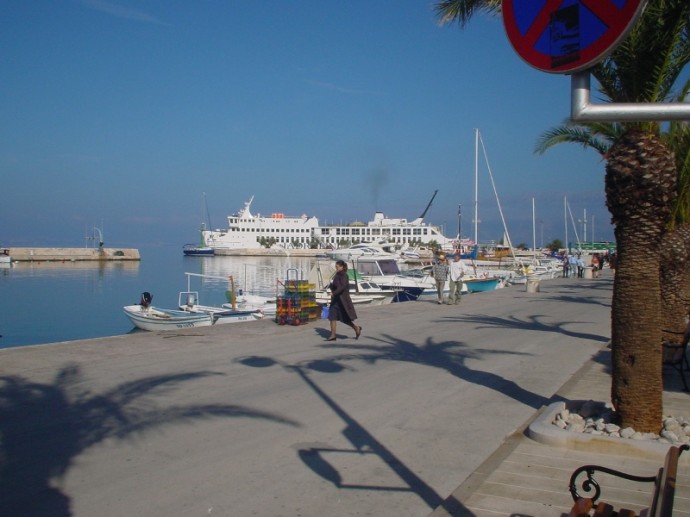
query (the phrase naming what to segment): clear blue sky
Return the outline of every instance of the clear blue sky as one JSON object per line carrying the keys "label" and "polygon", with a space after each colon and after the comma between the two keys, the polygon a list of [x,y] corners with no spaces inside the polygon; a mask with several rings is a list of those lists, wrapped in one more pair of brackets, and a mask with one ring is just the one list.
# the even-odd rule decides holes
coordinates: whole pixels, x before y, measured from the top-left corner
{"label": "clear blue sky", "polygon": [[[532,152],[540,132],[564,122],[570,111],[570,78],[532,70],[511,49],[500,18],[477,17],[467,29],[438,25],[431,0],[325,2],[313,0],[26,0],[3,2],[0,20],[0,175],[2,186],[0,209],[0,244],[8,246],[84,246],[84,234],[102,224],[107,246],[140,247],[150,243],[183,244],[197,239],[205,191],[213,227],[225,227],[227,215],[238,210],[254,194],[253,212],[317,215],[322,223],[369,221],[378,210],[390,217],[417,218],[437,188],[439,193],[426,219],[454,237],[458,227],[458,205],[462,205],[463,236],[472,236],[474,189],[474,128],[480,129],[512,241],[532,244],[532,197],[536,204],[537,245],[564,238],[564,196],[576,220],[588,216],[587,240],[613,239],[604,199],[604,163],[594,151],[564,144],[539,157]],[[500,239],[503,232],[484,159],[480,160],[479,240]]]}

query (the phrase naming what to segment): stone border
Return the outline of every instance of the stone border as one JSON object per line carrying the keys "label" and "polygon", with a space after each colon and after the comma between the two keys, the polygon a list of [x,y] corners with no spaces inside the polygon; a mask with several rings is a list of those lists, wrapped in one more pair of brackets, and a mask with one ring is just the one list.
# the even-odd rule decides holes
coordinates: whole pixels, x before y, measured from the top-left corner
{"label": "stone border", "polygon": [[[528,427],[526,432],[527,436],[537,442],[551,446],[604,454],[631,456],[663,462],[666,454],[671,445],[647,440],[637,440],[569,431],[560,428],[553,423],[557,414],[565,409],[576,411],[586,401],[578,400],[564,402],[555,402],[546,407]],[[690,453],[680,456],[679,464],[690,466]]]}

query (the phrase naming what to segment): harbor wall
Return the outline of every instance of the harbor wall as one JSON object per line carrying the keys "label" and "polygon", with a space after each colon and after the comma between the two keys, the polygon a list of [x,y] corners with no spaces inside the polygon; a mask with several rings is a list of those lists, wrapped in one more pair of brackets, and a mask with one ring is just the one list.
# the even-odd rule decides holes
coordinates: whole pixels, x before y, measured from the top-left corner
{"label": "harbor wall", "polygon": [[139,249],[123,248],[37,248],[17,247],[8,249],[13,262],[32,261],[141,261]]}

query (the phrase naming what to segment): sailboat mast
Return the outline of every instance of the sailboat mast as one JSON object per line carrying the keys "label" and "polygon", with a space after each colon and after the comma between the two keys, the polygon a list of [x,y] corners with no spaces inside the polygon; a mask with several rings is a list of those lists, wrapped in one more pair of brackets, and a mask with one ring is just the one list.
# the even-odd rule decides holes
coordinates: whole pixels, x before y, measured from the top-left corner
{"label": "sailboat mast", "polygon": [[564,196],[564,221],[565,235],[565,239],[564,246],[567,251],[569,251],[568,239],[568,235],[567,210],[567,198],[568,197]]}
{"label": "sailboat mast", "polygon": [[537,257],[536,252],[536,236],[535,215],[535,200],[533,196],[532,201],[532,210],[533,242],[533,257],[535,261]]}
{"label": "sailboat mast", "polygon": [[479,131],[477,127],[475,130],[475,167],[474,190],[474,237],[475,245],[478,245],[478,159],[479,137]]}

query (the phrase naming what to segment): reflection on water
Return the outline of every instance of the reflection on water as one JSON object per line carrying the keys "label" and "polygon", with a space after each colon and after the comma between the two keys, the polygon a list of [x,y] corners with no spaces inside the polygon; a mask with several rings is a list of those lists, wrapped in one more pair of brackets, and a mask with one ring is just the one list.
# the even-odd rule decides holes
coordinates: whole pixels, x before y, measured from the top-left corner
{"label": "reflection on water", "polygon": [[0,348],[127,334],[133,328],[122,312],[122,306],[139,302],[142,291],[150,291],[154,296],[153,305],[172,309],[177,305],[179,292],[187,290],[187,272],[208,275],[221,278],[192,278],[190,287],[199,292],[201,304],[220,305],[225,302],[225,291],[228,286],[227,277],[232,276],[236,287],[252,293],[270,296],[276,293],[279,280],[283,281],[288,273],[307,279],[314,259],[301,257],[184,257],[180,247],[161,247],[141,250],[141,262],[50,262],[17,263],[13,267],[0,269],[0,292],[5,303],[5,310],[0,312]]}
{"label": "reflection on water", "polygon": [[81,274],[91,271],[108,272],[116,270],[135,275],[138,271],[140,266],[140,261],[64,261],[60,262],[46,261],[24,261],[20,262],[13,262],[11,266],[12,270],[17,270],[16,274],[39,275],[64,274],[62,275]]}
{"label": "reflection on water", "polygon": [[[293,279],[307,279],[314,260],[313,258],[265,257],[242,257],[220,256],[202,258],[201,269],[202,274],[225,278],[232,276],[236,288],[241,288],[253,294],[259,294],[265,296],[272,296],[282,289],[279,283],[285,280],[288,275]],[[205,286],[217,286],[223,283],[227,288],[227,283],[219,279],[203,279]]]}

